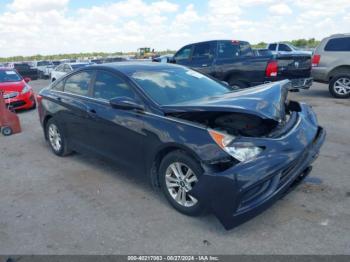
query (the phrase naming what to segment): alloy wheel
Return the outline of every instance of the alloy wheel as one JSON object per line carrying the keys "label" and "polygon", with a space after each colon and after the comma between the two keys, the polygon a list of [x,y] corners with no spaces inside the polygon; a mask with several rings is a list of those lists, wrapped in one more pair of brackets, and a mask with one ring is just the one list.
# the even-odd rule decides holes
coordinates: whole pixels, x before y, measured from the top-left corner
{"label": "alloy wheel", "polygon": [[174,200],[180,205],[184,207],[192,207],[199,201],[188,193],[192,188],[198,180],[196,175],[188,166],[183,163],[177,162],[173,162],[175,163],[170,164],[166,171],[165,181],[167,189]]}
{"label": "alloy wheel", "polygon": [[349,94],[350,94],[350,79],[345,77],[340,77],[334,84],[334,92],[338,94],[339,95],[343,96]]}
{"label": "alloy wheel", "polygon": [[56,152],[59,152],[61,150],[62,146],[62,141],[60,133],[58,127],[54,124],[50,124],[49,128],[48,129],[49,132],[48,133],[49,140],[52,147]]}

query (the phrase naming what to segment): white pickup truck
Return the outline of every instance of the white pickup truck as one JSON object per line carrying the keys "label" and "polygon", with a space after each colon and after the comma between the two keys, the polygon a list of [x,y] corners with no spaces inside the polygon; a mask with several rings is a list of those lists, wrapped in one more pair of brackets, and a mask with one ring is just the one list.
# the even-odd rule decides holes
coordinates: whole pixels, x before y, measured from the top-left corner
{"label": "white pickup truck", "polygon": [[39,79],[50,78],[50,74],[53,69],[56,66],[50,61],[36,61],[32,62],[32,68],[39,70],[38,71],[38,77]]}

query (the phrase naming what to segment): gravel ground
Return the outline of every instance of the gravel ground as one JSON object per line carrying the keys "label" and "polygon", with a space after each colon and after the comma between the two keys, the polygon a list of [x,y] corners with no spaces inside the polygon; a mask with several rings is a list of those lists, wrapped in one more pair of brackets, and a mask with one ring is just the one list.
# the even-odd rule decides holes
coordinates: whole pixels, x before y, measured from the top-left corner
{"label": "gravel ground", "polygon": [[[350,254],[350,113],[350,100],[339,100],[331,98],[326,85],[314,84],[310,90],[291,94],[295,99],[310,103],[318,115],[320,124],[325,127],[328,133],[327,140],[309,178],[295,190],[279,201],[271,208],[259,216],[230,231],[226,231],[214,217],[209,215],[198,218],[191,218],[180,214],[170,207],[160,193],[152,189],[145,177],[133,175],[109,162],[79,154],[64,158],[55,157],[50,151],[44,140],[36,111],[20,112],[20,116],[23,132],[9,137],[0,137],[0,254],[197,254]],[[47,85],[48,81],[41,80],[30,82],[36,91]]]}

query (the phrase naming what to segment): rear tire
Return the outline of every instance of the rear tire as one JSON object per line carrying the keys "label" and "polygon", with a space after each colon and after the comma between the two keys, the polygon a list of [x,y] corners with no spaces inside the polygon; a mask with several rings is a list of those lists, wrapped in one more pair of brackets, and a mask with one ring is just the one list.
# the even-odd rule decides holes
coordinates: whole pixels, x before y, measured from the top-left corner
{"label": "rear tire", "polygon": [[249,86],[245,83],[241,81],[233,79],[230,79],[229,82],[229,84],[232,88],[237,89],[243,89],[248,87]]}
{"label": "rear tire", "polygon": [[165,156],[161,162],[159,170],[159,177],[163,193],[171,205],[178,211],[186,215],[193,216],[197,216],[203,213],[204,210],[200,202],[189,194],[188,193],[198,180],[201,175],[202,175],[203,171],[201,167],[197,162],[197,161],[183,151],[179,150],[172,152]]}
{"label": "rear tire", "polygon": [[333,77],[329,84],[329,91],[332,96],[336,98],[349,98],[350,96],[350,74],[340,74]]}
{"label": "rear tire", "polygon": [[66,137],[65,138],[63,130],[60,124],[54,119],[52,118],[48,120],[48,121],[45,128],[45,134],[48,142],[54,154],[58,156],[64,156],[68,155],[73,151],[69,150],[69,149]]}

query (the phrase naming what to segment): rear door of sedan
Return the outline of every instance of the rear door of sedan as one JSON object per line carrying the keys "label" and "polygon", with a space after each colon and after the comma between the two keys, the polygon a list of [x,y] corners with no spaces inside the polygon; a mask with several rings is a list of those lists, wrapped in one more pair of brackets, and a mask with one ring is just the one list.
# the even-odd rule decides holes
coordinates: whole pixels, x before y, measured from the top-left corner
{"label": "rear door of sedan", "polygon": [[68,139],[70,144],[72,144],[74,148],[83,149],[89,148],[90,140],[90,136],[88,130],[91,119],[88,105],[88,101],[91,100],[91,85],[95,74],[94,70],[85,70],[83,71],[79,71],[58,82],[55,86],[59,86],[62,84],[61,90],[57,90],[53,89],[57,105],[56,117],[59,117],[59,121],[64,125],[64,130]]}
{"label": "rear door of sedan", "polygon": [[122,76],[114,72],[102,70],[96,70],[96,76],[92,86],[92,100],[90,100],[88,106],[90,110],[90,114],[94,115],[89,127],[89,131],[91,136],[90,141],[97,152],[124,165],[142,169],[144,160],[143,141],[145,135],[143,131],[144,121],[144,113],[136,110],[129,110],[112,108],[109,102],[112,98],[121,97],[126,97],[134,99],[141,102],[142,101],[132,87]]}

